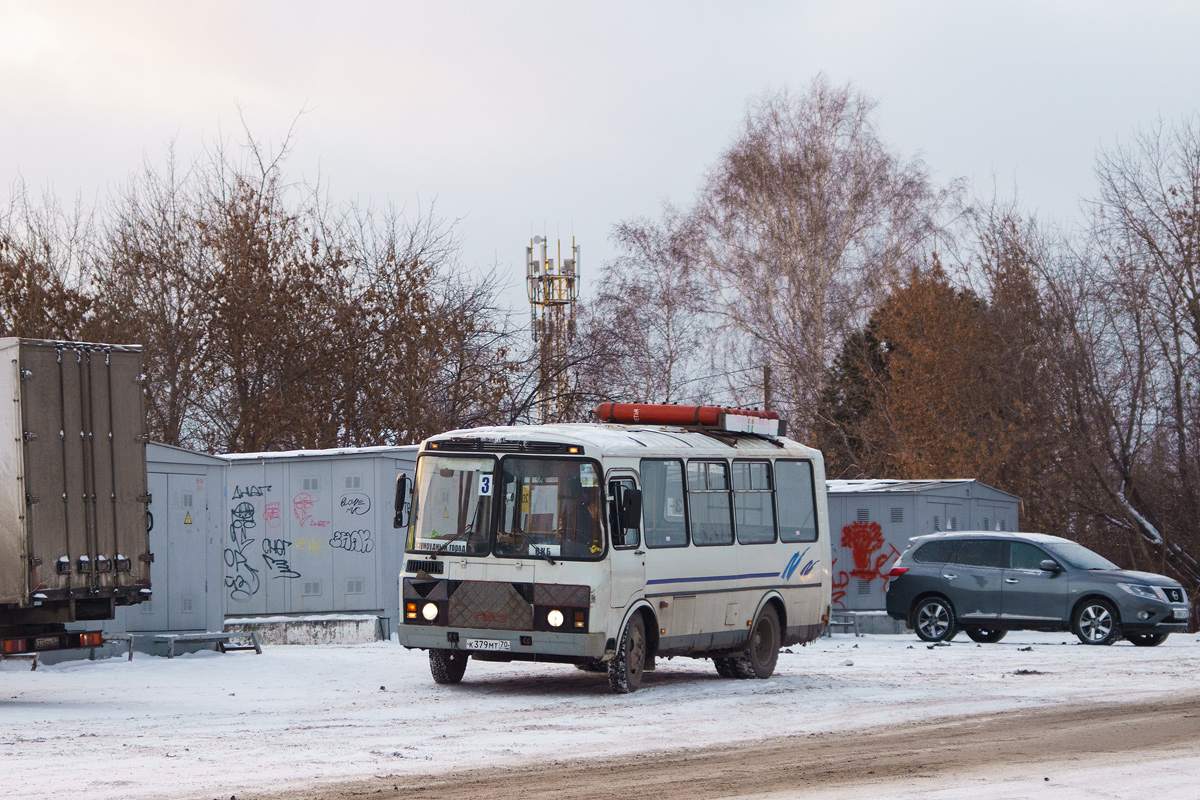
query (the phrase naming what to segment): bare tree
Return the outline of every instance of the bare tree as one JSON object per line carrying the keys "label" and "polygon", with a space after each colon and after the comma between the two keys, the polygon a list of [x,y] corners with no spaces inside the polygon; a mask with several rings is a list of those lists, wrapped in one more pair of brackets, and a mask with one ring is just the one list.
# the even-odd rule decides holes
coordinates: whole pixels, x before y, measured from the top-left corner
{"label": "bare tree", "polygon": [[200,389],[198,378],[207,349],[206,322],[211,313],[210,285],[216,254],[203,235],[195,174],[191,169],[180,170],[172,144],[161,169],[148,162],[112,201],[108,210],[106,230],[95,257],[94,276],[97,305],[94,326],[106,340],[143,343],[145,350],[148,426],[156,440],[176,446],[198,443],[197,402]]}
{"label": "bare tree", "polygon": [[616,225],[614,239],[623,254],[605,268],[605,279],[594,298],[582,307],[581,338],[594,355],[580,368],[580,387],[600,398],[616,401],[673,403],[693,400],[705,393],[704,374],[711,371],[709,353],[713,321],[704,311],[703,281],[696,267],[695,236],[691,220],[668,205],[659,221],[635,220]]}
{"label": "bare tree", "polygon": [[700,258],[711,283],[712,309],[723,318],[735,359],[742,364],[771,364],[778,378],[779,401],[789,412],[797,435],[807,436],[828,361],[882,297],[902,268],[916,261],[941,228],[938,220],[950,193],[934,191],[922,162],[903,159],[882,143],[871,120],[875,102],[848,86],[834,86],[822,75],[800,96],[786,90],[761,97],[750,106],[743,131],[712,171],[694,214],[701,238]]}
{"label": "bare tree", "polygon": [[40,203],[31,200],[24,182],[16,181],[7,208],[0,209],[0,334],[53,339],[76,339],[82,336],[91,311],[91,299],[86,286],[89,251],[92,242],[93,218],[80,203],[66,210],[52,194],[46,193]]}

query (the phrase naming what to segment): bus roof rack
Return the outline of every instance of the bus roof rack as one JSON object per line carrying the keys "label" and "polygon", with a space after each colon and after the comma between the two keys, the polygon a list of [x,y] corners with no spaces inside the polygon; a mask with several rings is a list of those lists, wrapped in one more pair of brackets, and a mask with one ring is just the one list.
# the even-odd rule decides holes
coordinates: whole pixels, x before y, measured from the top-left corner
{"label": "bus roof rack", "polygon": [[713,434],[750,434],[766,437],[783,436],[786,429],[786,423],[777,412],[754,409],[738,409],[710,406],[620,403],[600,403],[592,412],[599,421],[622,424],[667,425],[676,426]]}

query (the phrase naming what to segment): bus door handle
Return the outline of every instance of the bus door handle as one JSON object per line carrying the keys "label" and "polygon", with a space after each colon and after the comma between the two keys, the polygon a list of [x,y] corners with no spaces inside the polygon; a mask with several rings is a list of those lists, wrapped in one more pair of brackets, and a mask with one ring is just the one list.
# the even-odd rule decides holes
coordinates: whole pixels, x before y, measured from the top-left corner
{"label": "bus door handle", "polygon": [[634,551],[634,555],[639,556],[645,555],[645,551],[639,549],[639,550]]}

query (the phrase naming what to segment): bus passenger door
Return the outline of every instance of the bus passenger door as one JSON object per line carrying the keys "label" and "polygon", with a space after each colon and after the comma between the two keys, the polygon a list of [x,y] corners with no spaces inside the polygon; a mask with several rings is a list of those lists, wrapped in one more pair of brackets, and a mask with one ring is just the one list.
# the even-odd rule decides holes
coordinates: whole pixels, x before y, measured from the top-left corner
{"label": "bus passenger door", "polygon": [[645,557],[642,535],[640,513],[631,513],[640,509],[640,494],[636,499],[637,485],[633,474],[610,475],[608,485],[608,519],[610,535],[610,607],[623,609],[632,599],[643,591],[645,582]]}

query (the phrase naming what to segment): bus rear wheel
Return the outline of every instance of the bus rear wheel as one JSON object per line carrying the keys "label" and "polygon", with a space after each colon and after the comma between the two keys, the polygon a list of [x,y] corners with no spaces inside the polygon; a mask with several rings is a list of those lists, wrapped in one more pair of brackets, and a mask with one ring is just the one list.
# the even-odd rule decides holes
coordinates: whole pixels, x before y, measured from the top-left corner
{"label": "bus rear wheel", "polygon": [[449,685],[458,684],[463,678],[467,664],[467,654],[463,652],[441,649],[429,649],[429,658],[431,673],[435,683]]}
{"label": "bus rear wheel", "polygon": [[642,615],[638,613],[630,621],[626,628],[615,658],[608,662],[608,676],[611,689],[616,693],[628,693],[636,691],[641,686],[646,657],[646,633]]}
{"label": "bus rear wheel", "polygon": [[752,627],[747,654],[742,662],[749,674],[744,676],[762,679],[769,678],[773,673],[776,665],[781,644],[781,637],[779,617],[774,605],[768,603],[761,610]]}
{"label": "bus rear wheel", "polygon": [[740,678],[736,663],[739,659],[728,657],[713,657],[713,662],[717,672],[720,677],[729,679]]}

